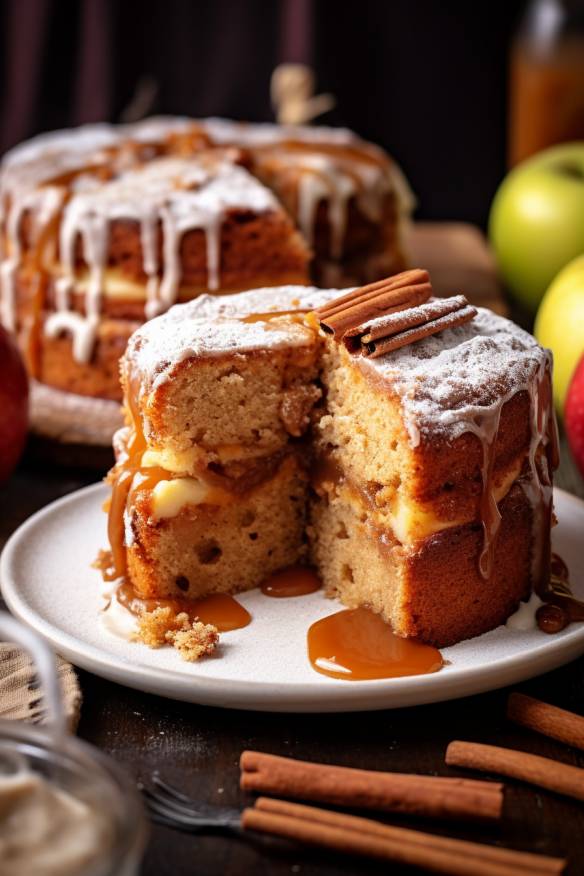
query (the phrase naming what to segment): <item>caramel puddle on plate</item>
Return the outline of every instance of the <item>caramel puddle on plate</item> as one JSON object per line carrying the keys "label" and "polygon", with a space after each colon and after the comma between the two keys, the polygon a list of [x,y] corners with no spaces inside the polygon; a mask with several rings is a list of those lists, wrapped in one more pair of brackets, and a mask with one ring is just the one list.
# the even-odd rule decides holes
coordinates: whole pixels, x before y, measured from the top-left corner
{"label": "caramel puddle on plate", "polygon": [[277,598],[286,598],[304,595],[314,592],[321,588],[322,582],[314,570],[309,567],[301,566],[292,566],[272,574],[261,586],[261,592],[267,596]]}
{"label": "caramel puddle on plate", "polygon": [[143,599],[137,596],[132,586],[126,583],[122,583],[115,594],[119,603],[134,614],[139,615],[146,611],[152,611],[160,607],[170,607],[172,611],[178,613],[183,612],[187,613],[191,621],[198,620],[206,624],[212,624],[221,632],[226,632],[242,628],[248,625],[252,619],[250,613],[235,599],[227,594],[212,594],[197,600],[192,600],[185,598],[171,598]]}
{"label": "caramel puddle on plate", "polygon": [[436,648],[410,639],[406,639],[396,636],[380,616],[367,609],[346,609],[324,618],[312,624],[308,631],[308,656],[313,667],[317,672],[335,678],[347,680],[379,679],[432,673],[437,671],[445,664],[441,654]]}

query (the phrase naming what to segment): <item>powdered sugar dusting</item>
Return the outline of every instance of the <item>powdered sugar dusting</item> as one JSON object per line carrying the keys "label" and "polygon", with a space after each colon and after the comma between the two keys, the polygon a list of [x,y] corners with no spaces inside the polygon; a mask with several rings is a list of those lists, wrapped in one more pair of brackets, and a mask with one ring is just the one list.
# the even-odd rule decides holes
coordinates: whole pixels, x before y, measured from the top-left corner
{"label": "powdered sugar dusting", "polygon": [[441,431],[454,438],[473,427],[475,417],[530,384],[540,369],[550,358],[550,353],[540,347],[532,336],[511,322],[483,308],[477,308],[477,316],[469,323],[434,335],[373,360],[362,358],[356,360],[364,373],[372,373],[401,397],[406,423],[412,442],[416,444],[424,433]]}
{"label": "powdered sugar dusting", "polygon": [[140,375],[143,389],[155,389],[169,377],[177,364],[191,357],[204,357],[286,346],[291,347],[306,344],[310,339],[310,329],[287,316],[244,322],[246,316],[297,311],[312,310],[340,294],[338,290],[320,290],[313,287],[287,286],[265,288],[220,297],[205,295],[185,304],[175,306],[165,314],[145,324],[131,338],[125,355],[134,372]]}
{"label": "powdered sugar dusting", "polygon": [[456,308],[460,309],[468,303],[464,296],[453,296],[448,299],[432,298],[426,303],[372,319],[352,330],[349,334],[360,334],[364,332],[375,332],[381,337],[381,330],[388,330],[388,334],[401,329],[403,325],[414,326],[437,318],[444,315],[446,301],[453,311]]}
{"label": "powdered sugar dusting", "polygon": [[[471,322],[426,338],[373,360],[359,356],[351,358],[357,368],[401,397],[406,426],[414,446],[427,433],[441,431],[451,438],[476,429],[476,418],[520,390],[529,387],[541,368],[550,360],[549,352],[541,348],[533,337],[510,321],[479,307],[477,315]],[[317,289],[313,287],[286,286],[217,297],[205,295],[191,302],[173,307],[168,313],[144,325],[131,338],[126,356],[141,378],[143,389],[157,387],[168,378],[176,364],[192,356],[207,356],[306,343],[308,329],[288,316],[250,322],[241,321],[249,315],[315,309],[347,291]]]}

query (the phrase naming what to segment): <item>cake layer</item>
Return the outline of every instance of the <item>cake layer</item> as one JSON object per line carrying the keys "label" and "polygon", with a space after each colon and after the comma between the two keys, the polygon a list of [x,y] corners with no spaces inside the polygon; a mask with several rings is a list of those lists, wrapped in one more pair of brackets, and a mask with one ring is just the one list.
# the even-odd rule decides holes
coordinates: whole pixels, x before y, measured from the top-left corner
{"label": "cake layer", "polygon": [[481,525],[469,524],[444,530],[420,542],[412,549],[405,548],[394,539],[391,532],[380,530],[358,515],[355,505],[337,497],[314,503],[310,530],[312,561],[317,565],[329,596],[338,598],[348,607],[367,606],[384,617],[398,635],[418,638],[439,648],[481,634],[503,623],[531,590],[531,560],[532,508],[523,489],[516,484],[500,504],[501,526],[495,549],[492,573],[488,581],[480,574],[477,559],[482,547],[483,534]]}
{"label": "cake layer", "polygon": [[[345,348],[333,342],[327,342],[323,378],[328,410],[319,421],[316,436],[317,450],[324,462],[324,470],[337,467],[336,480],[346,480],[364,496],[382,525],[391,526],[402,541],[409,542],[435,529],[480,519],[484,489],[485,466],[489,464],[489,486],[499,500],[529,463],[531,443],[531,404],[529,390],[519,387],[493,404],[481,406],[478,396],[474,405],[468,405],[460,411],[461,422],[468,418],[470,431],[442,430],[437,417],[434,434],[428,424],[416,444],[412,442],[403,413],[404,395],[378,381],[379,369],[362,367],[362,360],[349,355]],[[424,376],[420,374],[418,380],[410,384],[417,391],[423,391]],[[530,379],[534,380],[539,358],[534,355],[533,372]],[[486,434],[492,423],[495,429],[491,442]]]}
{"label": "cake layer", "polygon": [[[169,498],[162,499],[149,490],[135,492],[126,514],[128,572],[137,595],[143,598],[173,596],[196,598],[210,593],[235,592],[258,586],[271,572],[302,560],[306,554],[306,544],[303,535],[305,524],[306,498],[308,479],[302,459],[290,454],[282,462],[273,476],[243,494],[232,493],[220,504],[214,504],[203,494],[190,493],[174,485],[169,489],[180,494],[173,509],[168,506]],[[168,516],[156,516],[162,510],[177,512]]]}
{"label": "cake layer", "polygon": [[[96,328],[91,361],[85,362],[82,356],[74,356],[74,338],[68,333],[60,333],[55,337],[48,337],[40,333],[46,317],[41,317],[31,330],[31,325],[24,324],[17,334],[31,373],[36,374],[39,383],[70,393],[94,398],[121,402],[123,393],[120,383],[120,360],[124,353],[128,339],[141,323],[136,321],[113,319],[103,319]],[[83,336],[79,335],[79,343],[83,343]]]}
{"label": "cake layer", "polygon": [[[481,521],[481,502],[483,494],[482,486],[465,493],[461,488],[450,499],[446,508],[440,501],[421,502],[413,496],[390,487],[352,482],[334,460],[334,455],[330,454],[327,458],[316,456],[311,473],[311,485],[318,496],[327,499],[333,494],[346,503],[353,505],[358,518],[366,517],[379,529],[390,531],[394,539],[405,546],[410,546],[442,530]],[[501,476],[493,480],[491,487],[494,501],[498,503],[504,498],[526,469],[526,460],[512,467]]]}
{"label": "cake layer", "polygon": [[181,453],[195,446],[211,451],[227,447],[241,458],[274,452],[284,446],[290,438],[303,435],[310,423],[310,413],[321,394],[315,383],[320,367],[320,342],[313,329],[303,324],[301,315],[279,316],[319,298],[317,291],[301,287],[291,287],[285,291],[259,290],[250,296],[203,297],[185,306],[174,308],[163,318],[163,332],[157,320],[148,323],[132,337],[122,368],[122,377],[126,392],[135,398],[149,447]]}

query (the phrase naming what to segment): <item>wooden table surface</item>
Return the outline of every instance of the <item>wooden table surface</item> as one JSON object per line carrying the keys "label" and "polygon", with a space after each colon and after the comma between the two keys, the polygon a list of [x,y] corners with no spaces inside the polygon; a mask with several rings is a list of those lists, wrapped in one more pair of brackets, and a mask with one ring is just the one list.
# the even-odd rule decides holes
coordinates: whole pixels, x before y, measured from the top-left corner
{"label": "wooden table surface", "polygon": [[[508,745],[584,767],[584,755],[543,737],[538,737],[509,724],[504,717],[507,689],[443,704],[370,713],[338,715],[284,715],[229,711],[175,702],[127,689],[83,672],[80,677],[84,696],[79,735],[110,754],[135,777],[147,779],[156,769],[169,781],[204,802],[241,807],[245,800],[238,788],[238,757],[244,748],[255,748],[275,753],[366,768],[448,775],[443,759],[447,743],[455,738]],[[195,838],[157,827],[152,830],[143,869],[144,876],[185,876],[299,873],[308,876],[388,872],[387,866],[293,847],[277,842],[254,844],[220,836]],[[503,824],[498,828],[455,829],[456,835],[570,858],[569,874],[584,873],[584,805],[510,781]],[[96,479],[95,472],[72,471],[37,463],[28,458],[0,492],[0,544],[28,516],[47,503]],[[567,666],[518,686],[520,690],[584,715],[584,657]],[[584,486],[565,450],[557,484],[584,497]],[[391,873],[402,872],[396,864]]]}

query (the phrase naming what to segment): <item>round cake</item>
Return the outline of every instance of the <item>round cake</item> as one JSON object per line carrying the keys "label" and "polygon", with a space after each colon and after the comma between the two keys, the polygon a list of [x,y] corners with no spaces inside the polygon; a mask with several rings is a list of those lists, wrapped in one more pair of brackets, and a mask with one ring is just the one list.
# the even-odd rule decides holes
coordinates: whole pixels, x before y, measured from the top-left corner
{"label": "round cake", "polygon": [[398,168],[382,150],[357,138],[348,130],[236,123],[218,119],[157,118],[125,126],[94,125],[42,135],[12,150],[4,158],[0,178],[0,212],[2,251],[0,270],[0,320],[17,335],[34,380],[58,392],[119,402],[118,363],[130,335],[142,323],[173,305],[204,293],[219,294],[255,287],[309,282],[362,283],[404,267],[403,226],[412,204]]}
{"label": "round cake", "polygon": [[558,461],[551,391],[551,357],[529,333],[487,310],[469,306],[463,296],[435,300],[426,271],[409,271],[399,277],[349,293],[293,286],[215,298],[208,296],[174,308],[134,333],[121,365],[129,426],[118,435],[109,520],[113,578],[124,576],[140,599],[196,599],[215,593],[232,593],[258,586],[271,573],[297,562],[311,562],[318,570],[328,592],[350,607],[368,606],[384,618],[397,634],[443,647],[502,624],[533,591],[543,592],[549,578],[553,470]]}

